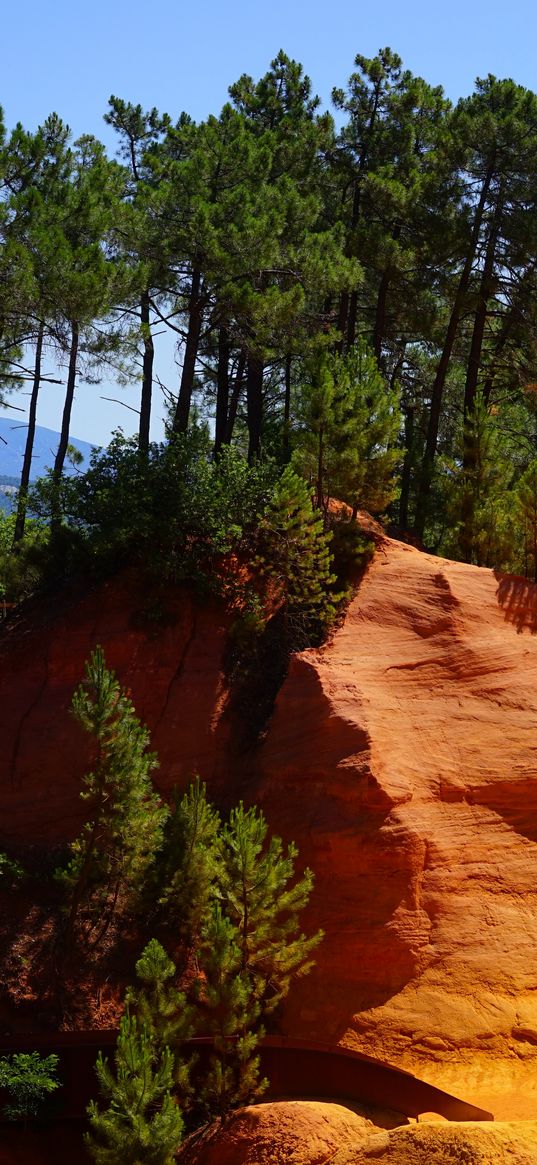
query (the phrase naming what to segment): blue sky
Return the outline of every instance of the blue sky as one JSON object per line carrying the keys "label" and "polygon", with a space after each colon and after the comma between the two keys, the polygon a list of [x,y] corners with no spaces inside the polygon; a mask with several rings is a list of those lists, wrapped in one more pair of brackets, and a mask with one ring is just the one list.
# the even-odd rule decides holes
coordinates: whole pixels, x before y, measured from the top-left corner
{"label": "blue sky", "polygon": [[[534,0],[513,0],[509,6],[496,0],[455,0],[442,5],[420,0],[385,0],[366,4],[361,0],[270,0],[262,5],[253,0],[198,0],[188,4],[161,0],[157,4],[139,0],[96,0],[79,4],[66,0],[27,0],[23,5],[5,4],[2,15],[3,53],[0,98],[8,127],[18,120],[31,129],[54,110],[71,125],[75,135],[89,131],[112,144],[112,139],[102,120],[110,93],[177,115],[184,108],[197,120],[219,110],[227,95],[227,86],[244,71],[260,77],[279,48],[301,61],[327,108],[333,85],[344,86],[357,52],[370,56],[387,44],[402,56],[405,66],[434,84],[441,84],[453,100],[472,91],[474,78],[491,72],[536,87],[535,45],[537,38],[537,7]],[[134,405],[138,394],[110,385],[79,387],[71,431],[78,437],[104,444],[117,424],[132,432],[137,420],[131,411],[100,400],[100,395],[117,396]],[[61,413],[61,387],[47,386],[39,412],[38,423],[57,429]],[[170,343],[163,347],[159,367],[164,380],[174,388],[177,377]],[[161,436],[157,401],[154,436]]]}

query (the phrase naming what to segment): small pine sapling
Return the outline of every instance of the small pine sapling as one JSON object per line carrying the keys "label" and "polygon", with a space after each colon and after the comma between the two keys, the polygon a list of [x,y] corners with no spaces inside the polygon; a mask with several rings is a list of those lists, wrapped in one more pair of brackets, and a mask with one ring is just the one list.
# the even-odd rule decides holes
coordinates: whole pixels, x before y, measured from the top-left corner
{"label": "small pine sapling", "polygon": [[313,509],[308,485],[287,465],[275,488],[273,496],[260,526],[260,551],[256,564],[261,573],[269,580],[283,608],[287,627],[295,632],[302,626],[302,640],[308,643],[312,628],[326,629],[333,621],[339,596],[334,593],[335,576],[332,572],[330,546],[331,533],[325,533],[322,513]]}
{"label": "small pine sapling", "polygon": [[255,806],[246,811],[242,802],[231,813],[223,831],[226,878],[224,893],[225,911],[236,929],[241,955],[241,972],[248,974],[254,999],[259,1001],[265,1014],[272,1012],[287,994],[293,978],[306,975],[313,968],[312,953],[323,937],[322,930],[307,938],[300,930],[299,916],[308,903],[315,877],[310,869],[306,869],[298,880],[294,880],[298,849],[292,842],[285,852],[282,840],[278,836],[267,839],[268,827],[262,812]]}
{"label": "small pine sapling", "polygon": [[205,979],[201,989],[201,1009],[204,1019],[204,1027],[213,1037],[214,1050],[200,1090],[200,1102],[206,1113],[212,1116],[224,1116],[232,1109],[259,1099],[268,1085],[267,1079],[259,1080],[260,1059],[256,1049],[265,1032],[260,1025],[261,1005],[254,995],[249,977],[242,969],[242,956],[238,930],[223,912],[219,904],[215,903],[203,933],[200,957]]}
{"label": "small pine sapling", "polygon": [[108,1103],[106,1108],[100,1109],[96,1101],[91,1101],[88,1107],[90,1130],[84,1139],[96,1165],[171,1165],[183,1134],[183,1116],[172,1095],[174,1084],[174,1054],[168,1047],[157,1053],[151,1030],[127,1009],[121,1021],[113,1069],[101,1053],[97,1059],[96,1070],[101,1096]]}
{"label": "small pine sapling", "polygon": [[203,927],[208,919],[222,874],[222,846],[220,817],[215,807],[207,801],[205,785],[197,777],[182,797],[176,793],[175,803],[165,829],[161,881],[160,905],[168,922],[172,922],[187,951],[195,948]]}
{"label": "small pine sapling", "polygon": [[131,700],[106,665],[102,649],[97,646],[86,665],[86,677],[73,696],[72,709],[77,721],[92,737],[95,743],[94,766],[84,779],[85,789],[81,795],[90,807],[90,815],[79,837],[71,843],[71,862],[58,876],[67,889],[69,899],[67,931],[68,942],[72,941],[76,929],[90,946],[96,946],[101,941],[117,913],[134,909],[140,900],[144,885],[162,842],[163,827],[169,812],[152,787],[150,772],[156,765],[156,757],[147,751],[150,735],[137,718]]}
{"label": "small pine sapling", "polygon": [[267,838],[267,825],[261,812],[254,807],[246,811],[241,803],[232,813],[222,831],[223,851],[223,871],[219,889],[220,901],[214,903],[209,921],[203,931],[199,959],[204,976],[200,991],[200,1002],[205,1026],[214,1037],[214,1054],[202,1092],[202,1100],[208,1112],[222,1115],[232,1108],[259,1099],[267,1084],[259,1079],[260,1061],[256,1049],[264,1034],[263,1019],[272,1012],[287,994],[295,977],[306,975],[313,966],[311,954],[323,937],[321,930],[308,938],[299,929],[299,915],[307,904],[314,882],[310,869],[295,880],[296,847],[291,843],[285,852],[281,838]]}
{"label": "small pine sapling", "polygon": [[108,1103],[104,1110],[93,1100],[88,1108],[91,1130],[87,1137],[87,1144],[97,1165],[170,1165],[183,1135],[182,1109],[188,1105],[191,1093],[189,1084],[190,1062],[183,1060],[179,1050],[182,1043],[191,1036],[193,1028],[193,1008],[187,1004],[185,995],[174,987],[176,967],[159,942],[153,938],[147,945],[136,965],[137,984],[127,991],[125,1012],[121,1022],[113,1068],[100,1054],[96,1067],[101,1095]]}
{"label": "small pine sapling", "polygon": [[187,1001],[185,993],[175,988],[176,966],[157,939],[150,939],[136,965],[137,984],[127,991],[126,1004],[130,1010],[135,1012],[139,1022],[149,1034],[156,1053],[161,1054],[165,1048],[171,1049],[174,1055],[173,1079],[175,1088],[180,1097],[182,1109],[186,1108],[191,1095],[191,1089],[189,1084],[191,1061],[183,1059],[180,1053],[181,1045],[193,1035],[196,1008]]}

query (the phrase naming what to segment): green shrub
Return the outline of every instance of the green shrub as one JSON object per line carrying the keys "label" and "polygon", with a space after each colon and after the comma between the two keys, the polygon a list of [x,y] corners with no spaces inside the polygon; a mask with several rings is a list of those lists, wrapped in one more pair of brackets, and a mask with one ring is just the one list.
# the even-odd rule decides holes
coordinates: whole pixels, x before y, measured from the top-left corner
{"label": "green shrub", "polygon": [[0,510],[0,603],[16,603],[31,594],[39,585],[44,575],[47,548],[49,539],[48,529],[42,522],[32,519],[27,520],[24,538],[15,551],[13,549],[13,539],[15,527],[15,514],[7,514]]}
{"label": "green shrub", "polygon": [[34,1119],[40,1115],[47,1096],[61,1086],[56,1074],[58,1055],[41,1056],[37,1051],[30,1053],[17,1053],[0,1058],[0,1087],[8,1092],[9,1100],[2,1110],[4,1116],[11,1120],[23,1120]]}

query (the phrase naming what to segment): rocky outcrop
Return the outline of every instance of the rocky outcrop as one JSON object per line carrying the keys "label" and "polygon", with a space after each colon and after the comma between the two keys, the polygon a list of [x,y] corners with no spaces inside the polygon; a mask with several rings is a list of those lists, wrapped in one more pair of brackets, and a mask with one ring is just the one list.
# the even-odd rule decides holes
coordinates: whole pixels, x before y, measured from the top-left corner
{"label": "rocky outcrop", "polygon": [[222,1127],[215,1125],[199,1138],[195,1137],[184,1146],[178,1157],[178,1165],[260,1165],[263,1161],[275,1165],[318,1165],[333,1160],[337,1150],[350,1149],[364,1140],[366,1132],[373,1129],[371,1121],[340,1105],[320,1102],[290,1101],[258,1104],[239,1111]]}
{"label": "rocky outcrop", "polygon": [[213,603],[197,606],[183,593],[160,606],[127,574],[81,597],[53,602],[3,636],[1,673],[2,745],[0,792],[1,833],[7,839],[60,839],[72,835],[80,821],[79,787],[88,749],[67,709],[90,649],[99,641],[151,730],[160,761],[157,782],[164,791],[198,770],[221,805],[242,797],[262,803],[273,830],[298,843],[302,859],[316,871],[316,886],[307,924],[327,931],[313,975],[296,985],[280,1022],[282,1030],[299,1037],[339,1043],[384,1058],[502,1117],[537,1117],[537,588],[523,580],[435,558],[400,543],[383,539],[341,627],[323,649],[295,656],[262,745],[248,752],[240,749],[228,705],[224,665],[227,620]]}
{"label": "rocky outcrop", "polygon": [[318,875],[311,921],[323,924],[328,935],[318,954],[318,968],[292,997],[285,1021],[298,1035],[327,1037],[394,1062],[502,1116],[537,1116],[537,642],[536,638],[537,588],[521,579],[495,577],[494,572],[438,559],[388,540],[379,549],[344,624],[325,649],[296,658],[281,694],[250,793],[264,805],[273,827],[294,837]]}
{"label": "rocky outcrop", "polygon": [[537,1158],[537,1122],[527,1122],[499,1125],[413,1125],[401,1128],[383,1127],[382,1117],[374,1113],[367,1119],[336,1104],[306,1102],[260,1104],[237,1112],[223,1128],[215,1126],[197,1143],[185,1146],[178,1156],[179,1165],[269,1165],[359,1165],[368,1165],[372,1160],[387,1165],[519,1165],[533,1165]]}
{"label": "rocky outcrop", "polygon": [[166,793],[176,784],[183,787],[195,772],[201,772],[215,790],[226,769],[228,728],[221,714],[225,704],[224,653],[230,620],[215,602],[196,603],[187,589],[156,588],[153,594],[136,574],[129,571],[89,590],[70,590],[33,605],[0,637],[0,701],[2,732],[0,763],[0,832],[4,841],[61,841],[74,836],[83,819],[84,807],[80,800],[81,778],[89,763],[89,742],[70,714],[71,695],[84,674],[84,662],[98,643],[104,647],[107,664],[117,672],[122,685],[129,690],[140,719],[148,725],[160,763],[154,781]]}

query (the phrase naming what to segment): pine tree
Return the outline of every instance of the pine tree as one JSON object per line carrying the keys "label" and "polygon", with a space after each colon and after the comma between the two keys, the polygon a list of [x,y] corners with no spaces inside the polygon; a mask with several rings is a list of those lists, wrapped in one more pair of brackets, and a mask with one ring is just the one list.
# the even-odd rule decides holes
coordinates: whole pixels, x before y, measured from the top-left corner
{"label": "pine tree", "polygon": [[210,1116],[225,1115],[229,1110],[259,1099],[268,1085],[268,1081],[259,1079],[260,1058],[256,1051],[259,1041],[264,1036],[264,1029],[260,1026],[261,1004],[253,992],[251,980],[243,965],[238,929],[222,910],[220,904],[215,903],[202,935],[200,958],[205,978],[201,992],[201,1010],[205,1028],[213,1037],[214,1050],[200,1090],[201,1105]]}
{"label": "pine tree", "polygon": [[162,841],[162,832],[168,811],[152,788],[150,773],[157,763],[154,755],[147,752],[149,737],[147,730],[137,719],[132,703],[112,672],[106,666],[102,649],[97,646],[86,665],[86,678],[73,695],[72,710],[80,726],[93,737],[95,752],[94,768],[84,779],[83,799],[90,805],[90,816],[79,838],[71,843],[71,861],[61,876],[69,897],[68,940],[72,940],[76,928],[94,946],[101,940],[117,912],[135,908],[140,899],[145,881]]}
{"label": "pine tree", "polygon": [[186,994],[175,987],[174,982],[177,972],[176,966],[157,939],[150,939],[136,964],[136,985],[128,990],[125,1003],[134,1012],[153,1042],[156,1054],[169,1047],[175,1054],[174,1079],[176,1088],[180,1091],[182,1104],[189,1093],[189,1064],[179,1058],[179,1049],[182,1043],[192,1035],[194,1027],[194,1007],[188,1002]]}
{"label": "pine tree", "polygon": [[[75,143],[72,154],[70,171],[66,176],[56,201],[57,282],[55,293],[56,326],[57,336],[67,361],[67,377],[59,440],[52,472],[53,489],[58,493],[68,447],[72,412],[77,382],[82,363],[95,367],[116,345],[115,334],[93,328],[96,321],[109,314],[122,288],[123,272],[120,264],[109,257],[104,245],[105,236],[113,219],[123,185],[123,177],[119,167],[107,159],[102,144],[90,136],[84,136]],[[52,526],[54,533],[58,532],[61,517],[57,501],[52,508]]]}
{"label": "pine tree", "polygon": [[206,800],[206,787],[197,777],[182,797],[176,793],[174,806],[166,826],[161,876],[162,886],[160,901],[168,924],[174,924],[183,943],[189,951],[197,945],[202,928],[206,923],[222,877],[222,856],[221,823],[218,811]]}
{"label": "pine tree", "polygon": [[450,553],[476,565],[505,567],[513,553],[516,528],[511,511],[510,489],[513,472],[508,458],[505,437],[498,425],[497,409],[488,409],[479,393],[465,427],[465,441],[472,444],[471,470],[463,465],[456,468],[454,496],[450,516],[452,531]]}
{"label": "pine tree", "polygon": [[399,456],[397,445],[401,422],[398,391],[390,388],[379,371],[376,359],[364,343],[356,344],[345,356],[326,353],[309,362],[309,379],[301,391],[301,427],[296,437],[295,462],[306,476],[315,481],[316,506],[323,510],[331,496],[348,503],[356,514],[358,507],[381,513],[394,496],[397,486],[395,471]]}
{"label": "pine tree", "polygon": [[174,1054],[168,1047],[157,1051],[151,1030],[127,1009],[121,1021],[113,1068],[100,1053],[95,1067],[101,1094],[108,1106],[102,1110],[94,1100],[89,1103],[88,1112],[91,1129],[84,1139],[96,1165],[172,1165],[183,1134],[183,1116],[171,1093],[174,1087]]}
{"label": "pine tree", "polygon": [[224,1114],[230,1108],[258,1099],[266,1087],[266,1081],[259,1081],[259,1058],[256,1049],[264,1034],[263,1019],[272,1013],[289,991],[293,979],[307,974],[313,966],[311,954],[323,937],[321,930],[308,938],[299,930],[299,915],[307,904],[313,884],[313,875],[307,868],[299,879],[295,878],[296,847],[291,843],[285,852],[280,837],[267,838],[267,825],[262,813],[254,807],[246,811],[241,803],[230,815],[229,822],[223,827],[224,865],[219,902],[214,903],[211,915],[203,931],[199,958],[204,975],[200,996],[204,1023],[214,1038],[214,1053],[203,1091],[203,1100],[208,1112]]}
{"label": "pine tree", "polygon": [[292,622],[297,626],[301,623],[307,628],[316,622],[326,627],[334,617],[337,598],[333,590],[335,577],[331,569],[330,534],[325,533],[322,514],[314,510],[307,484],[288,466],[284,471],[277,485],[260,527],[260,552],[256,565],[277,589],[277,596],[281,601],[287,623]]}
{"label": "pine tree", "polygon": [[166,249],[165,244],[166,224],[163,218],[158,188],[158,178],[151,164],[152,153],[171,124],[168,115],[161,116],[155,108],[145,112],[140,105],[136,105],[111,95],[105,120],[119,135],[119,155],[126,164],[128,176],[114,233],[121,254],[126,257],[132,276],[127,292],[126,314],[139,316],[139,333],[137,338],[141,349],[142,375],[139,432],[139,448],[145,453],[149,446],[153,379],[154,349],[152,301],[162,300],[162,289],[168,285],[169,275],[166,265]]}
{"label": "pine tree", "polygon": [[293,842],[285,850],[281,838],[268,835],[268,827],[262,812],[254,806],[246,810],[241,802],[231,813],[223,832],[225,869],[224,908],[236,931],[240,955],[240,972],[248,976],[254,1000],[260,1003],[264,1015],[272,1012],[287,994],[293,977],[307,975],[313,965],[310,955],[324,936],[321,931],[308,938],[300,931],[299,916],[309,901],[314,879],[312,871],[307,868],[297,880],[294,872],[298,851]]}
{"label": "pine tree", "polygon": [[[465,425],[462,455],[465,469],[471,478],[474,443],[472,434],[474,402],[485,386],[490,366],[488,349],[509,310],[509,302],[525,279],[528,259],[534,254],[536,221],[534,195],[537,159],[537,95],[508,79],[500,80],[491,75],[476,82],[476,91],[468,98],[460,99],[450,118],[451,152],[459,178],[459,225],[453,256],[447,270],[454,273],[446,286],[449,303],[434,381],[431,387],[426,441],[417,501],[415,528],[423,536],[445,402],[444,393],[449,367],[455,355],[462,360],[464,371],[463,406]],[[461,340],[461,352],[456,351],[457,340]],[[465,541],[472,540],[469,529]]]}
{"label": "pine tree", "polygon": [[516,515],[522,528],[523,554],[525,574],[529,576],[529,568],[530,560],[533,564],[533,579],[537,584],[537,460],[533,460],[528,466],[517,484],[515,495],[516,501]]}
{"label": "pine tree", "polygon": [[25,133],[20,126],[14,131],[10,145],[17,158],[17,177],[12,186],[10,202],[11,219],[9,233],[11,242],[16,240],[19,247],[19,264],[23,254],[28,277],[25,320],[27,341],[34,347],[34,360],[31,372],[21,371],[32,382],[28,418],[28,425],[17,505],[17,515],[13,541],[15,546],[22,541],[24,534],[39,395],[42,381],[51,379],[43,375],[42,364],[47,342],[54,336],[55,310],[58,300],[58,221],[58,193],[71,167],[71,152],[68,146],[69,129],[57,116],[53,115],[33,134]]}
{"label": "pine tree", "polygon": [[175,988],[176,966],[156,939],[151,939],[136,964],[137,984],[129,989],[126,996],[126,1009],[121,1022],[113,1068],[100,1054],[96,1068],[101,1094],[109,1105],[103,1111],[94,1100],[88,1107],[91,1130],[86,1142],[97,1165],[120,1165],[124,1162],[136,1165],[169,1165],[181,1140],[183,1131],[182,1109],[188,1105],[191,1094],[189,1081],[191,1064],[181,1056],[181,1044],[192,1035],[194,1013],[184,994]]}

